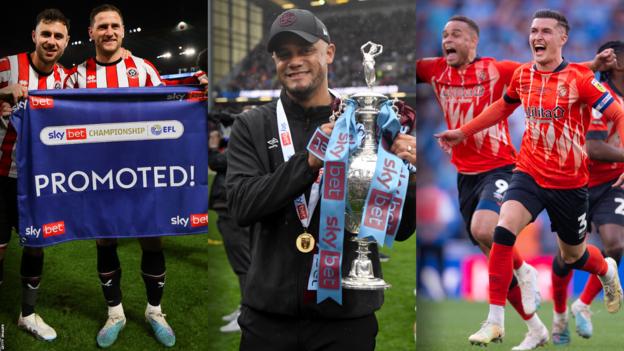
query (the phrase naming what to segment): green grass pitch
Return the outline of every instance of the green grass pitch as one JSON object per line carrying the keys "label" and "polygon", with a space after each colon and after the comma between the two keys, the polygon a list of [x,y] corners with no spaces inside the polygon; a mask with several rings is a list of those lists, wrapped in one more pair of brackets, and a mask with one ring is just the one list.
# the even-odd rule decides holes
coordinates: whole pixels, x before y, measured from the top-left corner
{"label": "green grass pitch", "polygon": [[[488,307],[486,303],[478,303],[455,300],[440,302],[434,302],[419,300],[417,316],[418,326],[418,336],[417,351],[435,351],[480,350],[478,346],[471,346],[468,341],[468,336],[478,330],[481,324],[487,317]],[[574,319],[570,319],[571,344],[566,347],[554,346],[551,342],[540,350],[624,350],[624,339],[623,335],[624,315],[621,311],[616,314],[610,314],[605,310],[601,300],[593,303],[592,307],[593,315],[594,335],[589,339],[584,339],[575,334]],[[525,324],[509,304],[506,308],[505,321],[505,337],[502,343],[489,345],[486,349],[490,351],[501,350],[509,350],[520,343],[527,330]],[[540,317],[550,331],[552,322],[552,303],[544,303],[538,311]]]}
{"label": "green grass pitch", "polygon": [[[19,265],[22,252],[14,235],[6,255],[4,284],[0,286],[0,323],[4,333],[2,341],[5,349],[25,351],[34,350],[97,350],[95,337],[106,318],[106,305],[102,295],[96,271],[96,250],[94,241],[78,241],[62,244],[45,249],[44,273],[36,310],[58,333],[57,339],[51,343],[39,341],[16,326],[20,308],[20,294]],[[208,235],[168,237],[164,241],[167,270],[167,279],[162,305],[168,321],[176,332],[177,340],[174,350],[200,350],[237,351],[240,333],[222,334],[218,329],[222,325],[221,316],[232,311],[239,303],[237,280],[229,266],[222,245],[208,245],[208,239],[218,242],[221,238],[216,229],[216,217],[211,213]],[[393,250],[383,250],[391,255],[391,261],[383,264],[385,278],[394,286],[386,292],[385,304],[377,314],[379,321],[379,331],[376,351],[414,350],[414,341],[412,327],[415,319],[413,290],[415,285],[415,236],[408,241],[395,244]],[[123,303],[128,323],[111,350],[160,350],[165,348],[156,341],[143,316],[146,303],[144,287],[140,274],[140,247],[135,239],[120,240],[118,251],[123,268],[122,279]]]}

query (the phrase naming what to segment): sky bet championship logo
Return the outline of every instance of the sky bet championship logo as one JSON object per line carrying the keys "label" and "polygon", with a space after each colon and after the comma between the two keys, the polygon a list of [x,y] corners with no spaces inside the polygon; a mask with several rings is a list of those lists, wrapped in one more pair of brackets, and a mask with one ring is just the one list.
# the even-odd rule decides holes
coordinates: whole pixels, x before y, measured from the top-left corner
{"label": "sky bet championship logo", "polygon": [[40,134],[40,138],[43,144],[50,146],[61,145],[89,143],[97,143],[129,141],[173,139],[178,139],[184,134],[184,127],[182,123],[176,120],[164,120],[162,121],[153,121],[95,124],[82,125],[52,126],[43,128]]}

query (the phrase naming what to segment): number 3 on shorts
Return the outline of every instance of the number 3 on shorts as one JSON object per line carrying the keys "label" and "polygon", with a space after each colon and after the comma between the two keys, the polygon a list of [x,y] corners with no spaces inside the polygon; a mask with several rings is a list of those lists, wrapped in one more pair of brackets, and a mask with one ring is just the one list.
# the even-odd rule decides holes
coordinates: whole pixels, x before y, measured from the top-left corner
{"label": "number 3 on shorts", "polygon": [[584,212],[582,215],[578,217],[579,225],[580,227],[578,232],[579,236],[581,236],[583,235],[587,228],[586,212],[585,214]]}

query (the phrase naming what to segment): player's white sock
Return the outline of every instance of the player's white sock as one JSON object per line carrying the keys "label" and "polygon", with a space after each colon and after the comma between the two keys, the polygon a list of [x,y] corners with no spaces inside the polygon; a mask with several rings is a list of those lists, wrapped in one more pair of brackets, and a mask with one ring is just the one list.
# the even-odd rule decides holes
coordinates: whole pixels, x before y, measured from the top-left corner
{"label": "player's white sock", "polygon": [[119,305],[113,306],[111,307],[110,305],[108,308],[108,314],[109,316],[114,315],[119,315],[124,316],[124,311],[122,305],[122,303],[117,304]]}
{"label": "player's white sock", "polygon": [[532,317],[530,319],[525,321],[525,322],[527,326],[530,331],[538,331],[542,329],[543,325],[543,324],[539,317],[535,312]]}
{"label": "player's white sock", "polygon": [[608,265],[608,269],[605,275],[601,276],[599,276],[600,280],[604,283],[604,282],[609,281],[613,279],[615,274],[617,274],[616,270],[610,265]]}
{"label": "player's white sock", "polygon": [[566,311],[563,313],[558,313],[553,311],[553,322],[556,323],[562,323],[568,320],[568,310],[566,307]]}
{"label": "player's white sock", "polygon": [[152,305],[148,303],[147,306],[147,313],[162,313],[161,309],[161,305],[153,306]]}
{"label": "player's white sock", "polygon": [[530,267],[524,260],[522,264],[518,269],[514,270],[516,272],[520,272],[525,270],[529,268]]}
{"label": "player's white sock", "polygon": [[489,312],[488,316],[487,321],[498,325],[500,326],[504,326],[504,306],[503,306],[491,304],[489,306]]}
{"label": "player's white sock", "polygon": [[589,306],[583,302],[580,298],[578,298],[573,302],[572,307],[573,311],[576,309],[585,309]]}

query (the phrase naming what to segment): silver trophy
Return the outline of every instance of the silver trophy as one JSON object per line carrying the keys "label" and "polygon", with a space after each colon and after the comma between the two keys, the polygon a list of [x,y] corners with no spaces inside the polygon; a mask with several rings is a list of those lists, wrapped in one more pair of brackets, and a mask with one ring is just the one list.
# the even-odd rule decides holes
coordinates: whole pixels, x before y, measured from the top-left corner
{"label": "silver trophy", "polygon": [[[375,80],[375,57],[382,53],[383,46],[369,41],[360,48],[364,57],[363,62],[365,79],[370,91],[356,94],[349,97],[358,103],[355,113],[356,120],[364,126],[365,134],[359,149],[349,156],[348,191],[348,207],[345,212],[345,230],[355,234],[359,234],[363,210],[370,185],[374,176],[377,161],[376,118],[380,111],[380,105],[388,99],[385,95],[373,92],[372,87]],[[369,290],[387,289],[391,286],[382,279],[374,276],[372,261],[368,256],[369,252],[368,246],[376,241],[365,239],[360,239],[355,236],[350,240],[357,242],[358,246],[356,252],[358,256],[353,260],[349,275],[342,280],[343,287],[348,289]]]}

